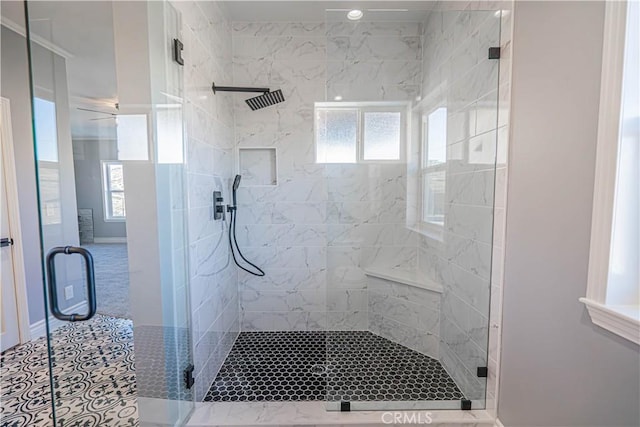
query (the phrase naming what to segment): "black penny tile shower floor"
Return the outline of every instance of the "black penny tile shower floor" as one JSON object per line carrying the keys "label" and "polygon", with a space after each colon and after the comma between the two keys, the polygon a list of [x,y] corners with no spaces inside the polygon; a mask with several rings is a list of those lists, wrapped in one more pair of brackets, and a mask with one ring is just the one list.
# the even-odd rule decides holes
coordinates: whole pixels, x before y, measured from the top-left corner
{"label": "black penny tile shower floor", "polygon": [[457,400],[465,398],[455,383],[438,361],[367,331],[294,331],[290,332],[241,332],[204,400],[209,401],[308,401],[312,400],[351,401]]}

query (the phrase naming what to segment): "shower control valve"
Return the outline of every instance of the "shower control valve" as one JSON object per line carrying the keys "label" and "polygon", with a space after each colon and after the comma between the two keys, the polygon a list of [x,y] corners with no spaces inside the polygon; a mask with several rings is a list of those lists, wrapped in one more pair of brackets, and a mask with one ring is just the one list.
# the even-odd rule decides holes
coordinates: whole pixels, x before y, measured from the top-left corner
{"label": "shower control valve", "polygon": [[213,215],[214,220],[218,220],[223,219],[224,221],[225,211],[223,203],[224,200],[220,191],[213,191],[213,204],[214,208]]}

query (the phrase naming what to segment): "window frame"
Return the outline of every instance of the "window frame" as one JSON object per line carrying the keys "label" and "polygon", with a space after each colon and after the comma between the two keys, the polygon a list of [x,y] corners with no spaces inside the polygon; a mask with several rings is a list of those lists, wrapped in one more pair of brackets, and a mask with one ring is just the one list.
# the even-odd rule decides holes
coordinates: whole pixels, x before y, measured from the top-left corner
{"label": "window frame", "polygon": [[[421,119],[419,153],[419,198],[420,202],[419,207],[419,223],[420,228],[428,231],[431,236],[441,240],[445,225],[446,212],[442,216],[442,221],[431,221],[425,220],[425,204],[424,181],[426,176],[435,172],[442,172],[445,176],[445,198],[446,196],[446,185],[447,161],[439,164],[430,166],[426,164],[429,148],[428,137],[428,130],[429,116],[441,108],[445,108],[445,116],[446,114],[446,107],[440,105],[427,111],[426,110],[421,113]],[[445,134],[445,156],[448,147]]]}
{"label": "window frame", "polygon": [[[407,154],[407,140],[409,121],[409,113],[410,103],[402,101],[388,101],[384,102],[318,102],[314,104],[314,160],[316,164],[339,164],[343,165],[350,164],[401,164],[406,162]],[[343,162],[318,162],[317,136],[318,130],[316,116],[317,111],[323,110],[331,111],[342,110],[355,110],[357,113],[356,136],[356,163]],[[371,112],[399,112],[401,116],[400,131],[400,150],[398,159],[364,159],[365,131],[364,127],[365,125],[364,114]]]}
{"label": "window frame", "polygon": [[606,302],[610,265],[611,241],[613,230],[615,201],[622,102],[622,95],[627,15],[628,2],[607,2],[605,8],[605,21],[599,115],[597,139],[595,176],[590,249],[586,296],[579,299],[586,307],[593,323],[635,343],[640,345],[640,306],[617,306]]}
{"label": "window frame", "polygon": [[111,187],[111,181],[109,177],[108,170],[109,166],[114,165],[118,165],[123,166],[123,162],[114,160],[101,161],[102,188],[103,192],[103,220],[106,222],[126,222],[126,209],[125,212],[125,217],[113,216],[113,211],[112,194],[117,193],[121,193],[125,198],[125,190],[113,190]]}

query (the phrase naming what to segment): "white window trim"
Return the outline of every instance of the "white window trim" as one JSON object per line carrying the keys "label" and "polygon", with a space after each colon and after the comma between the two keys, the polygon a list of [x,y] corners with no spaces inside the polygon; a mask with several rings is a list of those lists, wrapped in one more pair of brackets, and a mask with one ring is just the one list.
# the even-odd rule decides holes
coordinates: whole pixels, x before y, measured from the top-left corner
{"label": "white window trim", "polygon": [[107,166],[110,164],[115,164],[122,165],[122,161],[107,160],[109,161],[101,161],[102,188],[103,194],[103,222],[126,222],[126,216],[121,218],[117,217],[115,218],[110,215],[110,208],[111,206],[110,195],[112,191],[109,184],[108,186],[107,173]]}
{"label": "white window trim", "polygon": [[[438,106],[429,110],[429,112],[424,111],[421,116],[421,120],[419,152],[419,180],[418,184],[419,190],[419,229],[426,232],[426,235],[441,241],[443,240],[445,223],[444,222],[444,217],[442,222],[428,221],[424,220],[424,177],[431,172],[445,172],[445,190],[446,184],[447,162],[431,166],[425,165],[425,155],[428,151],[428,144],[425,146],[425,132],[426,134],[425,124],[428,124],[428,116],[443,106]],[[449,148],[445,144],[445,149]]]}
{"label": "white window trim", "polygon": [[587,308],[593,323],[635,343],[640,345],[640,306],[618,306],[606,304],[612,230],[617,169],[624,59],[624,44],[626,33],[626,18],[627,2],[607,2],[604,34],[599,119],[597,139],[596,162],[588,279],[586,297],[579,299]]}
{"label": "white window trim", "polygon": [[[356,110],[358,118],[356,140],[356,164],[400,164],[406,162],[406,149],[409,123],[409,113],[410,103],[402,101],[382,101],[380,102],[369,101],[365,102],[321,102],[315,103],[314,110],[314,162],[318,163],[316,143],[317,131],[315,116],[315,111],[324,109],[331,110],[336,110],[340,109],[349,110]],[[364,113],[369,112],[397,112],[401,113],[400,155],[398,159],[374,159],[368,160],[364,159]],[[344,163],[320,162],[320,164],[355,164],[353,163]]]}

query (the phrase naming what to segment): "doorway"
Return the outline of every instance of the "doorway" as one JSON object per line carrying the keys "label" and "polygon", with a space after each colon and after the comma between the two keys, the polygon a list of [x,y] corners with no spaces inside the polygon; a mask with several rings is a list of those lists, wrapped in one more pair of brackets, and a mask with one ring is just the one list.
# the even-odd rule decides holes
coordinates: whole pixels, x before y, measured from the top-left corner
{"label": "doorway", "polygon": [[27,334],[28,318],[20,311],[25,309],[26,299],[19,300],[24,294],[24,270],[21,249],[21,245],[15,245],[21,236],[19,218],[17,207],[17,193],[13,149],[13,143],[10,120],[11,116],[9,99],[0,98],[0,138],[1,142],[0,153],[0,251],[1,263],[0,270],[1,274],[0,305],[0,353],[19,344]]}
{"label": "doorway", "polygon": [[79,240],[81,246],[87,249],[93,254],[96,280],[97,313],[118,318],[132,319],[129,295],[129,267],[126,225],[126,204],[124,170],[123,163],[118,159],[117,136],[117,108],[113,105],[92,105],[85,101],[71,107],[72,133],[73,159],[75,175],[74,187],[76,196]]}

